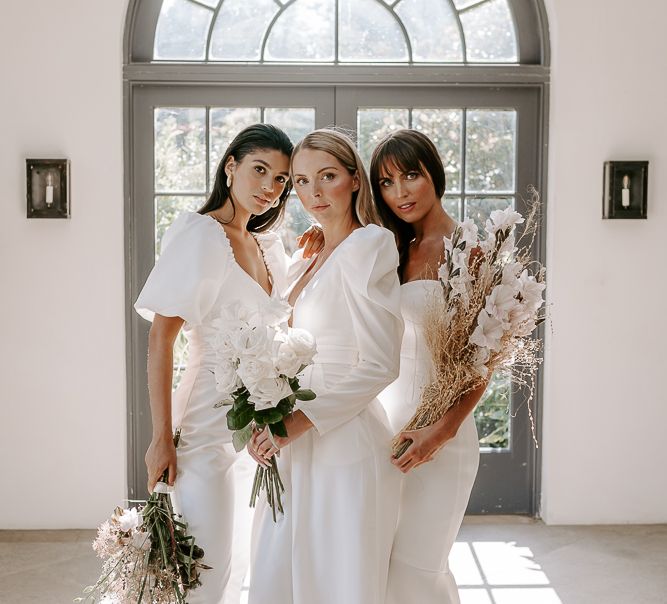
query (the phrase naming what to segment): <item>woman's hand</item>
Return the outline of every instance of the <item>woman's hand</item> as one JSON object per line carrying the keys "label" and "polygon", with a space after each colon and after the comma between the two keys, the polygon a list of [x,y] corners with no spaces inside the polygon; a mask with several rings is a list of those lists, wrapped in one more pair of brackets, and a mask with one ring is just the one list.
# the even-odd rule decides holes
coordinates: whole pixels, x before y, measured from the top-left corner
{"label": "woman's hand", "polygon": [[269,428],[265,426],[261,429],[255,429],[251,438],[248,444],[248,450],[252,458],[259,464],[265,467],[270,467],[269,461],[281,448],[287,444],[288,439],[270,434]]}
{"label": "woman's hand", "polygon": [[324,238],[322,228],[318,225],[313,225],[297,238],[297,243],[299,248],[303,248],[303,256],[305,259],[310,258],[320,252],[324,246]]}
{"label": "woman's hand", "polygon": [[435,455],[444,445],[449,440],[455,436],[455,432],[447,429],[447,424],[441,420],[432,425],[418,430],[406,431],[399,433],[398,438],[399,444],[409,440],[413,442],[404,453],[399,458],[391,460],[394,465],[399,468],[401,472],[406,473],[412,469],[422,464],[432,460]]}
{"label": "woman's hand", "polygon": [[261,430],[255,429],[247,448],[251,457],[261,465],[267,467],[270,465],[269,460],[283,448],[292,442],[313,427],[312,423],[302,411],[298,410],[285,417],[284,422],[288,435],[287,437],[283,437],[271,435],[268,427],[263,427]]}
{"label": "woman's hand", "polygon": [[168,471],[168,476],[167,483],[172,487],[176,477],[177,464],[176,451],[172,435],[170,434],[163,437],[154,437],[145,455],[145,461],[148,473],[148,489],[151,494],[157,482],[159,481],[166,470]]}

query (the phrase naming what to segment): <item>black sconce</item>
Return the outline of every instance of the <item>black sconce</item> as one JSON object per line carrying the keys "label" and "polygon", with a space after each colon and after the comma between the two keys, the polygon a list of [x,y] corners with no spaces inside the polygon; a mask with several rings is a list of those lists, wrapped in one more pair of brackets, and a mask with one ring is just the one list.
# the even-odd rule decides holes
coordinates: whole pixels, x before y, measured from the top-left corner
{"label": "black sconce", "polygon": [[70,218],[69,182],[69,172],[70,162],[66,159],[26,159],[27,194],[27,218]]}
{"label": "black sconce", "polygon": [[604,165],[603,215],[604,219],[647,219],[647,211],[648,161],[607,161]]}

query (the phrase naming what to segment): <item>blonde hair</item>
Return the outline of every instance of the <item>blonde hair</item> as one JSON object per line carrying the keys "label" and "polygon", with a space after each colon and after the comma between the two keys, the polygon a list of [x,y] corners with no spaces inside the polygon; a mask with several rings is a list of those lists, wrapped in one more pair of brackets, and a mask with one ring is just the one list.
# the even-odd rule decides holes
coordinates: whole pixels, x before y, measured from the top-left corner
{"label": "blonde hair", "polygon": [[336,158],[348,171],[353,176],[356,172],[359,182],[359,190],[352,193],[352,202],[354,213],[363,227],[369,224],[381,224],[379,215],[376,206],[373,201],[372,191],[367,172],[351,138],[342,131],[330,128],[322,128],[311,132],[295,146],[290,163],[290,172],[293,172],[292,166],[294,158],[300,150],[308,149],[326,152]]}

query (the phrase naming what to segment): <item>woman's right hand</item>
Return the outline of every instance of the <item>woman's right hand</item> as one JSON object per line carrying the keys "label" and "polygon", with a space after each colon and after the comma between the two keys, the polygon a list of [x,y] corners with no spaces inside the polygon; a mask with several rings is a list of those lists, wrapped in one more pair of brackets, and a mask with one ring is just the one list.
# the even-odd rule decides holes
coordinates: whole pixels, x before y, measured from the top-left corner
{"label": "woman's right hand", "polygon": [[154,437],[149,446],[145,456],[145,461],[148,474],[148,492],[152,493],[156,484],[162,477],[166,469],[168,473],[168,477],[167,481],[168,485],[173,486],[176,476],[177,465],[176,448],[171,435],[157,438]]}

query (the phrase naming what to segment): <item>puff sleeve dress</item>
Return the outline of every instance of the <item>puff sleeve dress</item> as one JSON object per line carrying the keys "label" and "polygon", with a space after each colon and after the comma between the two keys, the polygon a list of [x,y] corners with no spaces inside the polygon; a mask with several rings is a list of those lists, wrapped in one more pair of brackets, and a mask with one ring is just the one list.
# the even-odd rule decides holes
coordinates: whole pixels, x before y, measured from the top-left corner
{"label": "puff sleeve dress", "polygon": [[384,604],[390,554],[397,518],[401,473],[389,463],[391,434],[386,416],[376,397],[398,375],[401,338],[403,331],[397,273],[398,256],[392,233],[380,227],[371,225],[353,231],[334,251],[302,291],[294,304],[293,325],[310,331],[316,338],[318,351],[313,365],[307,368],[300,384],[316,392],[318,398],[298,405],[315,426],[282,450],[278,462],[286,489],[284,500],[285,513],[274,524],[270,510],[263,500],[256,513],[253,531],[252,570],[249,604]]}
{"label": "puff sleeve dress", "polygon": [[[177,475],[173,496],[175,508],[182,514],[191,531],[205,551],[205,562],[214,568],[202,573],[202,585],[188,596],[188,604],[214,604],[236,602],[247,562],[238,564],[237,556],[243,557],[243,541],[249,544],[250,534],[238,526],[234,530],[234,464],[239,458],[231,445],[231,432],[227,429],[225,409],[213,408],[226,395],[217,391],[213,371],[216,354],[210,343],[216,333],[212,324],[225,305],[237,303],[258,307],[270,299],[269,294],[236,263],[230,243],[222,226],[212,217],[189,212],[180,215],[165,234],[160,255],[135,304],[138,314],[151,321],[155,313],[169,317],[181,317],[185,321],[183,329],[189,345],[187,366],[172,401],[173,427],[181,426],[181,438],[177,452]],[[284,249],[277,234],[268,233],[255,235],[273,282],[272,295],[281,295],[286,284],[286,265]],[[234,551],[234,565],[240,567],[236,585],[229,585],[232,566],[232,544],[235,540],[240,552]],[[243,492],[244,510],[247,510],[247,494]]]}

